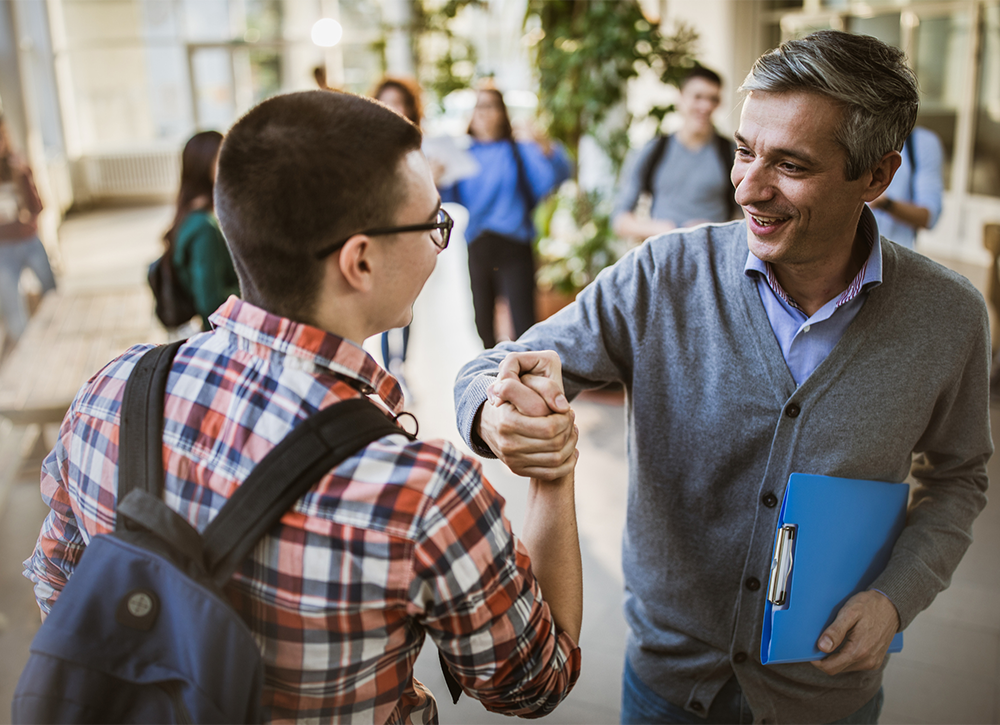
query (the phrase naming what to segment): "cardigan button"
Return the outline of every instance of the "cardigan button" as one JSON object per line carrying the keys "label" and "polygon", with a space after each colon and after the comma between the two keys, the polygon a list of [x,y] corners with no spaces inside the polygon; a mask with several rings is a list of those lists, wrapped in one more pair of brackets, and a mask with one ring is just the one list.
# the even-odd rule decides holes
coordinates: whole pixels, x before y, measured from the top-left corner
{"label": "cardigan button", "polygon": [[737,652],[733,657],[734,663],[739,664],[745,663],[747,659],[747,654],[744,652]]}
{"label": "cardigan button", "polygon": [[691,709],[695,711],[700,712],[704,710],[704,707],[700,701],[695,700],[690,703]]}
{"label": "cardigan button", "polygon": [[775,494],[771,492],[767,492],[762,498],[762,502],[766,507],[770,508],[774,508],[777,504],[778,500]]}
{"label": "cardigan button", "polygon": [[755,577],[751,577],[746,580],[745,585],[750,591],[755,591],[759,590],[761,585],[759,580]]}
{"label": "cardigan button", "polygon": [[788,417],[792,418],[796,418],[800,414],[801,410],[800,406],[795,403],[791,403],[785,408],[785,413]]}

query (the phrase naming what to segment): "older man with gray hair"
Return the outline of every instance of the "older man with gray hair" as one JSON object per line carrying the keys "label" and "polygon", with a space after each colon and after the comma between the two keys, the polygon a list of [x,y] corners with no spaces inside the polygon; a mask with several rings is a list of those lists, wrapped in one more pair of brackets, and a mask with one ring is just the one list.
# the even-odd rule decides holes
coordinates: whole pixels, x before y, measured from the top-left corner
{"label": "older man with gray hair", "polygon": [[[972,523],[986,502],[986,462],[992,453],[988,398],[989,338],[984,300],[966,279],[880,236],[868,203],[884,192],[901,162],[900,150],[916,119],[917,85],[902,53],[870,37],[825,30],[785,44],[759,58],[747,78],[732,178],[745,220],[681,230],[650,239],[600,275],[569,308],[466,365],[456,384],[459,429],[481,456],[497,456],[520,474],[556,477],[572,466],[573,415],[567,401],[583,390],[619,381],[627,390],[629,489],[623,556],[626,618],[630,628],[623,686],[622,722],[877,722],[882,703],[882,674],[890,641],[945,588],[971,540]],[[827,656],[818,662],[763,666],[759,657],[764,603],[779,503],[793,471],[890,482],[916,480],[907,520],[886,567],[868,589],[847,600],[816,644]]]}

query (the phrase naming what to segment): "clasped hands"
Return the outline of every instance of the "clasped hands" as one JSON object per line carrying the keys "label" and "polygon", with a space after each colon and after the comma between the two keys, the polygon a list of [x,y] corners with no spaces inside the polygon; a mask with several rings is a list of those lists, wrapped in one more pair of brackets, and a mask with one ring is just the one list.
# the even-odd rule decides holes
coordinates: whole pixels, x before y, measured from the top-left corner
{"label": "clasped hands", "polygon": [[[565,475],[573,469],[578,455],[576,448],[579,433],[575,423],[575,416],[563,392],[560,358],[552,351],[509,353],[500,365],[497,379],[488,392],[488,401],[482,406],[478,420],[478,432],[485,443],[515,474],[550,481]],[[868,590],[851,597],[839,611],[833,623],[819,636],[818,648],[829,655],[811,664],[831,676],[846,672],[877,669],[882,663],[901,621],[893,603],[881,592]]]}
{"label": "clasped hands", "polygon": [[575,416],[563,391],[560,359],[554,351],[509,353],[499,366],[498,377],[488,390],[488,400],[480,409],[476,427],[482,440],[515,474],[545,481],[553,481],[561,478],[573,470],[578,455],[576,448],[579,432],[575,424]]}

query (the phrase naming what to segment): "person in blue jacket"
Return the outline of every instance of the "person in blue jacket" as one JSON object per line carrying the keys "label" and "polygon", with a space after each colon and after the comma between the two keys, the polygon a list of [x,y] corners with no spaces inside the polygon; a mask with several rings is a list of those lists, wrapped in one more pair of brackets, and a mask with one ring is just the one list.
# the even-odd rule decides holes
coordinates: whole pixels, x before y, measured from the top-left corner
{"label": "person in blue jacket", "polygon": [[535,323],[534,296],[535,291],[533,245],[535,230],[531,216],[538,201],[571,176],[571,163],[562,146],[544,139],[537,141],[515,141],[508,112],[500,91],[490,88],[479,91],[468,132],[473,139],[469,150],[480,166],[479,173],[441,190],[442,200],[460,203],[468,209],[470,217],[467,230],[469,270],[477,331],[487,350],[496,344],[494,325],[495,300],[500,295],[506,296],[511,312],[515,335],[519,336]]}

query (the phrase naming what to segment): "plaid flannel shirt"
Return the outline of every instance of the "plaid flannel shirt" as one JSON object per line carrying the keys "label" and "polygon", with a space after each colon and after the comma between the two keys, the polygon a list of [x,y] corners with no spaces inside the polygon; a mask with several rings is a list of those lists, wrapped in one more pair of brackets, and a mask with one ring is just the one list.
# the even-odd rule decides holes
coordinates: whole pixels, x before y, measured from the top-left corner
{"label": "plaid flannel shirt", "polygon": [[[569,692],[579,675],[581,653],[568,634],[558,631],[531,572],[528,555],[502,513],[503,501],[481,474],[479,464],[444,441],[411,442],[403,435],[382,438],[339,465],[285,514],[279,526],[264,538],[227,587],[227,593],[260,642],[266,664],[265,715],[272,721],[434,722],[438,713],[432,694],[413,677],[413,664],[428,633],[467,692],[493,711],[530,716],[550,712]],[[297,423],[316,411],[347,398],[374,394],[396,415],[403,405],[398,384],[356,344],[231,298],[212,317],[216,330],[194,337],[180,348],[168,381],[164,424],[165,501],[202,531],[249,472]],[[119,415],[125,381],[146,346],[139,346],[110,363],[82,387],[63,422],[57,444],[42,466],[41,492],[50,509],[33,554],[24,564],[42,611],[49,611],[93,536],[112,531],[115,525]]]}

